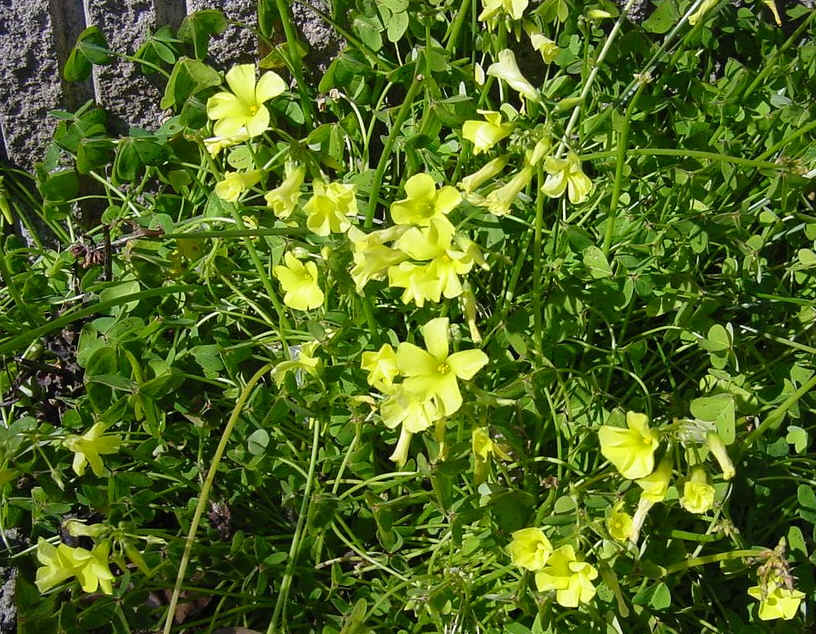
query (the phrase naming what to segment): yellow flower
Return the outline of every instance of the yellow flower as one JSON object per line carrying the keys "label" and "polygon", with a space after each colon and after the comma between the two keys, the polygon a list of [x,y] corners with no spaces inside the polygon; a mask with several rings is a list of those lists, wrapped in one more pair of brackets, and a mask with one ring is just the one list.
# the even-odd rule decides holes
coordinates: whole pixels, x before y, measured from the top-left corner
{"label": "yellow flower", "polygon": [[530,40],[533,48],[540,53],[544,62],[548,64],[552,63],[558,56],[561,50],[556,43],[539,32],[529,33]]}
{"label": "yellow flower", "polygon": [[477,247],[471,243],[465,244],[466,250],[461,250],[453,247],[452,242],[455,229],[443,215],[432,219],[429,227],[422,229],[414,227],[406,231],[394,244],[396,248],[416,260],[431,260],[431,264],[426,267],[424,272],[427,276],[427,284],[424,288],[425,298],[438,303],[442,294],[449,299],[456,297],[462,293],[462,287],[458,277],[471,271],[475,258],[481,257]]}
{"label": "yellow flower", "polygon": [[82,548],[73,548],[63,544],[55,547],[40,537],[38,542],[37,556],[42,566],[37,569],[35,583],[41,593],[45,592],[73,576],[78,579],[83,590],[88,593],[94,592],[99,588],[106,594],[112,594],[112,587],[111,582],[114,578],[108,567],[109,544],[105,542],[96,545],[92,551]]}
{"label": "yellow flower", "polygon": [[391,266],[388,270],[388,282],[391,287],[405,288],[400,299],[405,305],[413,300],[417,307],[423,307],[426,300],[440,301],[441,292],[437,277],[430,264],[426,265],[418,265],[408,262],[403,262],[396,266]]}
{"label": "yellow flower", "polygon": [[295,166],[287,163],[286,170],[286,175],[284,181],[276,188],[265,194],[266,205],[271,208],[276,216],[281,219],[286,219],[291,215],[295,208],[300,197],[300,188],[304,180],[305,170],[302,166]]}
{"label": "yellow flower", "polygon": [[471,444],[472,451],[476,459],[484,462],[488,460],[492,454],[504,460],[509,460],[510,456],[496,443],[492,440],[486,427],[479,427],[473,429],[472,433]]}
{"label": "yellow flower", "polygon": [[700,514],[705,513],[712,508],[714,500],[715,492],[714,488],[707,483],[707,477],[704,469],[697,467],[692,470],[689,480],[685,481],[683,493],[679,501],[682,507],[692,513]]}
{"label": "yellow flower", "polygon": [[661,461],[656,469],[649,475],[643,478],[636,479],[636,484],[643,490],[641,496],[655,503],[663,501],[667,493],[672,474],[673,465],[671,457],[667,454]]}
{"label": "yellow flower", "polygon": [[308,213],[307,226],[311,231],[320,236],[327,236],[331,233],[344,232],[351,227],[351,223],[347,217],[357,215],[356,187],[352,184],[333,183],[327,184],[318,180],[313,183],[313,194],[303,209]]}
{"label": "yellow flower", "polygon": [[508,550],[513,564],[522,568],[532,571],[540,570],[546,565],[553,551],[552,544],[540,528],[531,527],[515,531],[512,535],[512,540],[508,546]]}
{"label": "yellow flower", "polygon": [[477,155],[488,150],[501,140],[508,136],[515,126],[512,122],[502,123],[502,116],[500,112],[481,110],[477,110],[479,114],[483,115],[485,120],[468,120],[464,122],[462,130],[463,137],[473,143],[474,147],[473,155]]}
{"label": "yellow flower", "polygon": [[540,190],[549,197],[556,198],[561,196],[567,191],[570,202],[574,204],[579,204],[587,198],[592,188],[592,182],[583,172],[577,155],[573,152],[569,152],[566,159],[558,159],[554,157],[548,157],[545,161],[544,166],[549,175]]}
{"label": "yellow flower", "polygon": [[423,226],[429,225],[432,218],[449,214],[461,201],[461,195],[453,186],[444,186],[438,190],[431,176],[427,174],[421,173],[413,176],[406,181],[405,186],[406,198],[392,203],[390,210],[391,216],[394,222],[399,225],[412,224]]}
{"label": "yellow flower", "polygon": [[477,19],[481,21],[487,21],[497,16],[501,10],[514,20],[518,20],[522,18],[524,12],[528,5],[528,0],[482,0],[483,10]]}
{"label": "yellow flower", "polygon": [[497,216],[503,216],[508,214],[513,203],[520,192],[525,189],[532,179],[533,171],[531,166],[526,166],[517,173],[503,186],[489,193],[484,202],[490,212]]}
{"label": "yellow flower", "polygon": [[348,236],[352,243],[354,266],[351,271],[351,276],[355,283],[358,292],[361,292],[370,279],[382,279],[386,271],[391,267],[397,265],[407,259],[407,255],[395,249],[385,246],[384,242],[390,241],[399,237],[409,227],[400,225],[366,234],[355,227],[349,227]]}
{"label": "yellow flower", "polygon": [[465,194],[469,194],[477,189],[483,184],[498,175],[505,167],[509,159],[509,155],[504,155],[493,159],[486,164],[476,172],[462,179],[459,183],[459,187]]}
{"label": "yellow flower", "polygon": [[728,455],[724,442],[716,432],[708,432],[706,436],[706,444],[720,466],[725,480],[729,480],[735,476],[735,469],[733,463]]}
{"label": "yellow flower", "polygon": [[431,398],[425,394],[413,391],[403,384],[397,387],[381,404],[381,416],[385,425],[390,428],[394,428],[402,423],[403,428],[412,433],[418,433],[427,429],[436,421],[442,417],[442,413]]}
{"label": "yellow flower", "polygon": [[251,137],[259,136],[269,128],[270,115],[263,103],[283,93],[287,87],[281,77],[271,71],[264,73],[256,84],[256,70],[254,64],[234,65],[226,75],[226,80],[231,92],[218,92],[207,100],[207,116],[216,122],[214,126],[215,137],[230,137],[243,133]]}
{"label": "yellow flower", "polygon": [[748,589],[748,595],[760,601],[758,613],[761,620],[772,620],[781,618],[787,620],[793,619],[805,594],[800,591],[785,587],[778,577],[769,581],[764,589],[761,585],[754,586]]}
{"label": "yellow flower", "polygon": [[278,265],[273,268],[273,273],[280,283],[285,293],[283,302],[288,306],[297,310],[307,310],[319,307],[323,303],[324,295],[318,284],[318,277],[316,263],[309,261],[304,264],[290,252],[286,252],[284,258],[287,266]]}
{"label": "yellow flower", "polygon": [[712,7],[716,6],[718,0],[704,0],[699,7],[695,13],[689,16],[688,21],[690,25],[694,26]]}
{"label": "yellow flower", "polygon": [[488,75],[497,77],[505,82],[513,89],[524,97],[533,101],[539,101],[540,97],[539,93],[524,77],[518,67],[513,51],[509,49],[504,49],[498,53],[498,57],[499,61],[492,64],[487,71]]}
{"label": "yellow flower", "polygon": [[407,377],[404,383],[405,389],[412,393],[421,394],[431,398],[444,416],[449,416],[458,410],[462,403],[462,397],[458,386],[457,377],[468,381],[490,360],[482,350],[471,349],[449,354],[448,339],[449,320],[445,316],[428,321],[421,329],[427,350],[406,342],[400,343],[397,353],[397,361],[400,372]]}
{"label": "yellow flower", "polygon": [[393,381],[399,372],[397,365],[396,353],[390,345],[386,343],[376,352],[363,352],[361,365],[362,369],[368,373],[367,379],[368,383],[385,393],[390,392],[393,385]]}
{"label": "yellow flower", "polygon": [[632,412],[627,412],[626,419],[628,429],[603,425],[599,430],[599,437],[602,455],[614,465],[624,478],[631,479],[637,479],[642,478],[650,474],[654,468],[654,453],[659,443],[658,436],[648,428],[648,417],[644,414]]}
{"label": "yellow flower", "polygon": [[622,504],[618,503],[612,510],[606,520],[606,527],[610,535],[615,539],[619,541],[624,541],[630,538],[633,532],[633,519],[629,514],[621,510]]}
{"label": "yellow flower", "polygon": [[250,187],[258,183],[261,177],[261,171],[257,170],[246,172],[229,172],[225,174],[224,179],[218,182],[215,187],[215,192],[218,197],[228,202],[235,202],[241,194]]}
{"label": "yellow flower", "polygon": [[556,590],[556,600],[562,607],[576,607],[581,603],[589,602],[594,597],[596,590],[592,582],[598,575],[597,570],[589,564],[578,560],[571,545],[565,545],[552,552],[546,567],[536,573],[535,578],[538,591]]}
{"label": "yellow flower", "polygon": [[93,472],[96,476],[101,477],[106,473],[101,455],[117,453],[121,444],[121,437],[112,434],[104,435],[106,425],[100,422],[93,425],[90,430],[81,436],[73,435],[67,436],[63,442],[66,448],[75,453],[72,466],[75,473],[79,476],[83,475],[87,464],[89,463]]}

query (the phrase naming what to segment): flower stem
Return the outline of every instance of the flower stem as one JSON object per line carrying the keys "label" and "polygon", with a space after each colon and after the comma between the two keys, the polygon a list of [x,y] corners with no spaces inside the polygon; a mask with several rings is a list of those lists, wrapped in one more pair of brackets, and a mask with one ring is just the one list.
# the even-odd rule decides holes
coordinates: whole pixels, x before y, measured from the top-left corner
{"label": "flower stem", "polygon": [[723,553],[719,553],[700,557],[692,558],[669,566],[664,569],[664,576],[690,568],[728,560],[737,559],[755,558],[761,555],[764,550],[750,549],[743,549]]}
{"label": "flower stem", "polygon": [[164,625],[163,634],[169,634],[171,630],[184,576],[189,562],[193,543],[205,507],[208,501],[211,488],[219,465],[234,427],[243,408],[254,387],[262,377],[272,369],[273,364],[266,364],[257,371],[250,379],[240,394],[230,417],[224,429],[212,460],[205,480],[202,486],[191,524],[186,539],[185,546]]}

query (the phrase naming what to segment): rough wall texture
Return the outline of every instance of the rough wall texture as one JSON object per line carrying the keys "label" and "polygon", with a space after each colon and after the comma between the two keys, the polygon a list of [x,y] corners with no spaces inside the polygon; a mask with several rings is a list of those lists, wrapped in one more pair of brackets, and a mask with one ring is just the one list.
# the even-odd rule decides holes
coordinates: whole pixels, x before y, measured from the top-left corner
{"label": "rough wall texture", "polygon": [[[55,120],[46,115],[51,109],[73,109],[92,98],[109,110],[114,131],[125,134],[130,126],[155,129],[167,115],[157,107],[163,88],[156,78],[143,76],[134,64],[121,60],[114,65],[94,68],[93,78],[82,84],[69,84],[61,80],[61,70],[78,35],[89,25],[96,25],[103,31],[112,50],[124,54],[132,54],[152,30],[166,23],[177,27],[186,14],[205,8],[220,8],[231,22],[227,30],[211,42],[212,63],[223,70],[235,63],[257,60],[258,46],[252,30],[256,27],[256,0],[0,0],[0,156],[23,168],[29,168],[41,158],[55,126]],[[304,2],[326,10],[326,0],[296,0],[290,3],[295,21],[312,50],[309,60],[317,70],[323,70],[340,48],[341,41]]]}

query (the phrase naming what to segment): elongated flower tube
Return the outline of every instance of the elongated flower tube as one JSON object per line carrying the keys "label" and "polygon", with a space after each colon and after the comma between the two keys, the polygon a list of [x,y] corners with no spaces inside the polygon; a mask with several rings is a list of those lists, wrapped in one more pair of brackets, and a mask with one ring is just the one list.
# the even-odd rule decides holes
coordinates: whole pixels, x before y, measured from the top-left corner
{"label": "elongated flower tube", "polygon": [[328,184],[318,180],[313,182],[313,195],[305,205],[304,209],[307,213],[307,227],[315,234],[321,236],[327,236],[331,233],[343,233],[351,227],[349,217],[357,214],[356,186],[352,184],[346,184],[333,182]]}
{"label": "elongated flower tube", "polygon": [[413,176],[406,181],[405,186],[406,198],[392,203],[390,211],[393,222],[400,225],[411,224],[423,226],[428,226],[432,218],[447,215],[460,204],[462,197],[455,187],[449,186],[444,186],[438,190],[432,177],[424,172]]}
{"label": "elongated flower tube", "polygon": [[569,545],[564,545],[552,552],[545,567],[535,574],[536,586],[540,592],[556,590],[556,601],[563,607],[576,607],[581,603],[587,603],[595,596],[596,590],[592,582],[598,575],[597,570],[588,563],[578,560],[573,547]]}
{"label": "elongated flower tube", "polygon": [[291,308],[298,310],[307,310],[316,308],[323,304],[324,295],[318,284],[318,276],[316,264],[310,261],[303,263],[290,252],[286,252],[284,256],[286,266],[276,265],[273,269],[273,273],[280,283],[285,293],[284,298],[284,303]]}
{"label": "elongated flower tube", "polygon": [[700,467],[695,467],[692,471],[689,478],[684,485],[683,494],[680,498],[680,503],[683,508],[692,513],[699,514],[705,513],[712,508],[714,502],[715,490],[707,481],[707,476],[705,470]]}
{"label": "elongated flower tube", "polygon": [[580,160],[574,152],[569,152],[565,159],[560,159],[553,157],[549,157],[545,160],[544,167],[549,174],[540,190],[551,198],[557,198],[563,195],[567,190],[569,201],[574,204],[580,204],[587,198],[592,188],[592,183],[582,170]]}
{"label": "elongated flower tube", "polygon": [[240,195],[252,186],[259,182],[262,174],[259,170],[255,170],[247,172],[229,172],[225,174],[224,179],[218,182],[215,187],[215,192],[218,197],[228,202],[233,202],[237,201]]}
{"label": "elongated flower tube", "polygon": [[708,432],[706,435],[706,444],[720,466],[725,480],[729,480],[735,476],[735,469],[733,463],[728,455],[725,445],[721,437],[715,432]]}
{"label": "elongated flower tube", "polygon": [[98,422],[93,425],[90,430],[81,436],[73,435],[67,436],[63,442],[64,446],[75,454],[72,465],[74,472],[79,476],[84,475],[86,464],[90,464],[93,473],[98,477],[102,477],[105,473],[105,469],[101,455],[117,453],[121,444],[121,439],[118,435],[110,434],[105,434],[106,427],[104,423]]}
{"label": "elongated flower tube", "polygon": [[795,589],[786,587],[781,579],[777,576],[769,580],[764,587],[760,585],[750,587],[747,592],[753,598],[757,599],[760,603],[758,611],[758,615],[761,620],[772,620],[779,619],[788,620],[793,619],[805,594]]}
{"label": "elongated flower tube", "polygon": [[498,57],[499,61],[492,64],[487,70],[487,74],[498,78],[505,82],[514,90],[526,98],[533,101],[539,101],[540,97],[539,93],[522,74],[518,67],[513,51],[509,49],[504,49],[498,53]]}
{"label": "elongated flower tube", "polygon": [[443,415],[449,416],[461,408],[462,398],[456,379],[470,380],[489,360],[485,353],[477,349],[471,349],[449,354],[448,330],[449,320],[445,316],[428,321],[421,329],[427,350],[406,342],[400,343],[397,353],[398,366],[401,373],[407,377],[404,383],[405,388],[412,393],[424,394],[433,400]]}
{"label": "elongated flower tube", "polygon": [[643,413],[627,412],[626,419],[628,429],[603,425],[599,430],[599,438],[602,455],[610,461],[623,476],[628,479],[634,479],[643,478],[650,474],[654,468],[654,453],[659,443],[658,435],[650,430],[648,426],[648,417]]}
{"label": "elongated flower tube", "polygon": [[485,120],[468,120],[463,123],[462,134],[464,138],[473,143],[474,147],[473,154],[477,155],[488,150],[501,140],[508,136],[515,126],[510,122],[502,122],[502,113],[494,111],[478,110],[477,112],[483,116]]}
{"label": "elongated flower tube", "polygon": [[630,541],[636,543],[647,514],[653,505],[664,500],[668,490],[672,475],[673,463],[668,451],[653,473],[635,481],[642,491],[633,519],[632,531],[630,535]]}
{"label": "elongated flower tube", "polygon": [[213,130],[216,137],[230,137],[243,133],[250,137],[258,136],[268,129],[271,116],[263,103],[285,92],[286,85],[280,76],[271,71],[265,72],[256,83],[256,68],[254,64],[240,64],[232,67],[226,74],[225,78],[231,92],[218,92],[208,99],[206,107],[208,117],[216,122]]}
{"label": "elongated flower tube", "polygon": [[250,138],[248,133],[245,130],[234,135],[226,137],[211,137],[204,140],[205,148],[212,157],[216,157],[221,151],[226,148],[248,140]]}
{"label": "elongated flower tube", "polygon": [[515,531],[512,535],[512,539],[507,548],[513,564],[527,570],[534,571],[542,569],[547,563],[553,551],[551,542],[540,528],[532,527]]}
{"label": "elongated flower tube", "polygon": [[539,32],[528,33],[529,35],[532,47],[541,54],[543,61],[548,64],[553,63],[560,53],[562,51],[555,42]]}
{"label": "elongated flower tube", "polygon": [[466,194],[472,193],[482,185],[497,176],[505,167],[510,159],[509,155],[503,155],[493,159],[487,163],[477,171],[470,175],[462,179],[459,183],[459,188]]}
{"label": "elongated flower tube", "polygon": [[399,373],[397,363],[396,354],[391,345],[386,343],[382,345],[378,351],[374,352],[369,351],[363,352],[361,365],[362,369],[368,373],[367,380],[369,384],[383,392],[387,393],[391,391],[393,387],[393,381]]}
{"label": "elongated flower tube", "polygon": [[286,169],[286,175],[284,181],[276,188],[268,192],[265,196],[267,206],[271,208],[276,216],[281,219],[286,219],[291,215],[295,208],[300,197],[300,188],[303,183],[305,175],[305,169],[301,166],[296,166],[291,164],[287,164]]}
{"label": "elongated flower tube", "polygon": [[531,181],[534,172],[531,166],[525,166],[517,173],[503,186],[489,193],[485,200],[484,204],[492,214],[499,216],[503,216],[508,214],[512,205],[519,193],[525,189]]}

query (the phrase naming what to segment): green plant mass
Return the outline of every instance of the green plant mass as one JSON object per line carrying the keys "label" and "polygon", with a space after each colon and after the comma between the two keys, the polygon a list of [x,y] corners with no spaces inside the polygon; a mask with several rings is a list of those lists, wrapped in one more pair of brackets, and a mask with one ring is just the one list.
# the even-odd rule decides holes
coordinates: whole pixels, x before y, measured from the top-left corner
{"label": "green plant mass", "polygon": [[18,569],[16,598],[21,633],[511,633],[801,633],[816,629],[816,452],[816,12],[809,5],[678,0],[622,6],[603,0],[335,0],[311,11],[345,40],[344,48],[319,75],[285,1],[261,0],[258,5],[258,59],[224,68],[210,44],[229,24],[219,9],[191,14],[177,31],[161,26],[132,56],[114,52],[95,26],[83,32],[63,71],[66,80],[83,80],[99,65],[128,61],[162,84],[167,119],[157,128],[113,135],[105,110],[91,102],[73,112],[57,111],[53,141],[31,175],[2,166],[0,277],[0,522],[5,560]]}

